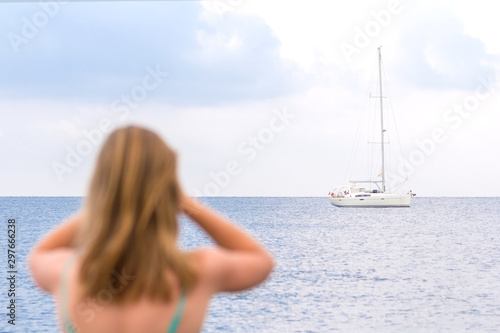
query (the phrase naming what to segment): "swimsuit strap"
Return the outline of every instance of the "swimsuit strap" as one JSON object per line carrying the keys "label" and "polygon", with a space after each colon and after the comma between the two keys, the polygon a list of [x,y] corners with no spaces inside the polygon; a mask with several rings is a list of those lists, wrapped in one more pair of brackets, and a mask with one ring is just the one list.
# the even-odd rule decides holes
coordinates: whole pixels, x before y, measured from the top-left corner
{"label": "swimsuit strap", "polygon": [[183,315],[185,309],[187,298],[186,291],[182,290],[177,306],[176,311],[173,318],[170,326],[167,332],[170,333],[175,333],[177,330]]}
{"label": "swimsuit strap", "polygon": [[[71,268],[76,258],[74,255],[70,255],[64,264],[63,269],[61,276],[60,287],[60,292],[61,310],[63,326],[64,331],[68,333],[76,333],[76,330],[72,324],[69,312],[69,291],[68,284],[70,268]],[[178,301],[175,313],[170,326],[167,331],[169,333],[175,333],[177,330],[183,316],[187,300],[187,295],[183,289]]]}
{"label": "swimsuit strap", "polygon": [[69,303],[68,280],[69,272],[75,260],[76,256],[70,255],[65,262],[61,276],[60,287],[61,314],[62,314],[63,329],[69,333],[77,333],[71,321],[68,304]]}

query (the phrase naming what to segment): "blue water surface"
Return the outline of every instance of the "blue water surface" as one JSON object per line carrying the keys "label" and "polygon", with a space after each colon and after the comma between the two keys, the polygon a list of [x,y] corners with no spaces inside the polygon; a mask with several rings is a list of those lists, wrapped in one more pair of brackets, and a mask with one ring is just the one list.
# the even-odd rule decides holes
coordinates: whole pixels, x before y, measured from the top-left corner
{"label": "blue water surface", "polygon": [[[340,208],[330,205],[328,198],[230,198],[205,198],[201,199],[246,229],[268,247],[275,257],[276,267],[270,279],[261,286],[245,292],[221,294],[213,298],[202,332],[425,332],[500,331],[500,198],[413,198],[412,208]],[[34,286],[26,266],[26,254],[41,236],[80,208],[84,198],[74,197],[1,197],[0,202],[0,247],[5,259],[0,259],[0,332],[58,332],[58,326],[52,299]],[[7,234],[8,219],[16,219],[16,326],[8,325]],[[211,244],[211,240],[187,218],[181,217],[180,245],[185,249]]]}

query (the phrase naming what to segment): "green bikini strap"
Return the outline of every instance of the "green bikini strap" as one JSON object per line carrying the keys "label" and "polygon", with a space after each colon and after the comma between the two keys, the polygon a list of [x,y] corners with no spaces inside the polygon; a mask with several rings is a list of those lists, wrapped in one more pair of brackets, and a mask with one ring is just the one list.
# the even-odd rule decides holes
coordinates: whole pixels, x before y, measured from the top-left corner
{"label": "green bikini strap", "polygon": [[65,262],[61,276],[60,281],[60,292],[61,310],[64,330],[69,333],[74,333],[76,332],[72,324],[69,313],[69,300],[68,283],[69,271],[75,260],[76,256],[74,255],[70,255]]}
{"label": "green bikini strap", "polygon": [[183,290],[179,299],[175,313],[169,329],[167,333],[175,333],[182,319],[186,304],[187,298],[186,292]]}

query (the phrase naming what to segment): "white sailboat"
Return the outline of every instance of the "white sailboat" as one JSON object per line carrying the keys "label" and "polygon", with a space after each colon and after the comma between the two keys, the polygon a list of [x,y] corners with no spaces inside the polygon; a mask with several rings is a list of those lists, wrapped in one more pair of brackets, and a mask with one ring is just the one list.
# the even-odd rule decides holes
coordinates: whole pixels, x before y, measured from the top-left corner
{"label": "white sailboat", "polygon": [[[382,79],[382,64],[381,49],[379,46],[378,51],[379,98],[380,102],[380,131],[381,171],[375,179],[363,180],[350,180],[348,185],[338,186],[330,193],[330,200],[331,204],[340,207],[409,207],[411,202],[411,198],[415,195],[411,190],[406,193],[396,194],[398,193],[391,193],[386,188],[385,151],[384,147],[387,143],[385,139],[386,128],[384,126],[383,102]],[[377,188],[366,189],[367,186],[360,186],[357,184],[368,184]]]}

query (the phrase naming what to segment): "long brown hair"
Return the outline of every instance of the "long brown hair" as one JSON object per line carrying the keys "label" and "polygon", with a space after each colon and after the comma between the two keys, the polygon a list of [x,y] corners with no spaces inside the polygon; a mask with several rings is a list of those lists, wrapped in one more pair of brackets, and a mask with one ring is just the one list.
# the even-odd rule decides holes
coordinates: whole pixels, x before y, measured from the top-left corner
{"label": "long brown hair", "polygon": [[115,130],[106,140],[98,157],[85,206],[84,222],[78,238],[83,252],[83,258],[80,277],[85,296],[94,297],[102,290],[108,288],[116,275],[125,272],[133,277],[124,290],[114,295],[113,301],[120,304],[126,300],[136,300],[142,296],[166,300],[170,298],[172,288],[165,275],[166,270],[170,270],[177,276],[181,288],[188,289],[193,285],[196,279],[196,273],[188,257],[179,250],[176,243],[178,227],[177,223],[180,201],[180,191],[176,170],[176,155],[155,132],[136,126],[130,126]]}

